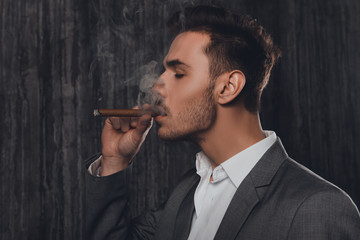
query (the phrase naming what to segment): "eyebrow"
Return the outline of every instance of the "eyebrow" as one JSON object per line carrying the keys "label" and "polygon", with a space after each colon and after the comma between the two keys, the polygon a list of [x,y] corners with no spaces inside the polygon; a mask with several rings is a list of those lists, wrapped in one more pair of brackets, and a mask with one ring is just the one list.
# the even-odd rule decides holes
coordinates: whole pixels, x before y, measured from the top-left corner
{"label": "eyebrow", "polygon": [[177,59],[173,59],[175,60],[166,61],[165,64],[168,67],[185,66],[183,67],[190,68],[190,66],[181,61]]}

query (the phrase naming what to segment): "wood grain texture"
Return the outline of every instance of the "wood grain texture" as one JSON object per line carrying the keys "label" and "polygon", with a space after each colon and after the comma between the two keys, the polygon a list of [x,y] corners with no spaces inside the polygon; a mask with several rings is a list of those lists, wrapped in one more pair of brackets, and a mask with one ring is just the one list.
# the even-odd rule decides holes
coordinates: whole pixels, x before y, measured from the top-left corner
{"label": "wood grain texture", "polygon": [[[276,68],[264,93],[261,114],[264,129],[274,129],[282,140],[290,156],[346,191],[359,207],[360,201],[360,190],[357,184],[360,180],[360,101],[357,95],[360,89],[360,47],[360,2],[355,0],[284,1],[248,0],[208,1],[153,0],[137,1],[63,0],[15,1],[1,0],[0,37],[1,41],[0,68],[0,101],[2,108],[0,122],[0,149],[1,153],[0,176],[0,239],[82,239],[84,222],[83,207],[84,171],[83,160],[100,150],[100,137],[103,121],[92,117],[93,108],[120,108],[131,107],[137,104],[139,79],[143,73],[142,66],[153,60],[161,61],[170,43],[163,23],[173,9],[181,9],[181,3],[216,3],[254,16],[272,35],[283,51],[283,57]],[[155,125],[135,161],[130,204],[133,216],[164,201],[183,173],[194,165],[194,155],[199,149],[194,144],[181,142],[169,143],[157,139]]]}

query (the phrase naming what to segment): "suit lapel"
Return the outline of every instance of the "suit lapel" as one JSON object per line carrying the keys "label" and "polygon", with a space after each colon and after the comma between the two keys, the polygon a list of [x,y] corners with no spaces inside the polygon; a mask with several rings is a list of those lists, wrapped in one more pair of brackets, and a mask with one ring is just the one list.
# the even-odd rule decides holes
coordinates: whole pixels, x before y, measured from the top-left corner
{"label": "suit lapel", "polygon": [[235,239],[238,233],[253,209],[262,198],[265,195],[257,193],[257,188],[269,185],[272,179],[283,162],[288,156],[285,151],[279,138],[277,140],[263,156],[239,186],[235,194],[228,207],[223,219],[215,236],[214,240],[223,240],[221,239],[231,240]]}
{"label": "suit lapel", "polygon": [[[193,197],[195,190],[199,180],[199,176],[195,174],[195,169],[187,175],[185,177],[175,189],[168,200],[163,211],[163,215],[158,225],[157,231],[155,235],[154,239],[163,240],[176,239],[180,239],[174,233],[184,232],[180,235],[185,235],[186,238],[189,233],[192,216],[192,212],[194,208]],[[188,222],[179,226],[175,227],[179,222],[177,219],[178,216],[183,219]],[[182,213],[179,212],[184,210],[184,212]],[[186,209],[181,209],[183,207]],[[188,231],[186,236],[186,231]]]}
{"label": "suit lapel", "polygon": [[191,225],[194,211],[195,210],[194,201],[194,195],[197,185],[198,184],[194,184],[190,191],[188,193],[181,205],[179,209],[178,214],[176,218],[176,221],[174,233],[174,239],[181,240],[185,240],[187,239],[190,232]]}
{"label": "suit lapel", "polygon": [[[275,174],[284,160],[288,157],[283,147],[279,138],[259,161],[248,175],[239,186],[227,210],[216,234],[214,239],[221,240],[225,239],[230,240],[235,239],[253,209],[264,195],[257,192],[258,187],[269,185]],[[170,197],[163,212],[164,213],[158,225],[157,231],[154,239],[162,240],[177,239],[186,239],[189,233],[191,224],[193,210],[194,210],[193,196],[200,177],[194,171],[187,175],[183,181],[179,184]]]}
{"label": "suit lapel", "polygon": [[255,189],[249,177],[246,177],[240,185],[228,207],[223,219],[216,234],[214,239],[219,240],[225,239],[229,240],[234,239],[245,221],[252,210],[255,207],[259,200]]}

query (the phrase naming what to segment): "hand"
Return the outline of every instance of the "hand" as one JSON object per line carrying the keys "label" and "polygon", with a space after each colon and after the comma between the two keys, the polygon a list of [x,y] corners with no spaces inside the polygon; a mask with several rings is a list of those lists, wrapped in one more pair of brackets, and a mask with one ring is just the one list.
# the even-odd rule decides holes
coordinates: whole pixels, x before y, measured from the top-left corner
{"label": "hand", "polygon": [[[152,125],[152,118],[150,114],[146,114],[140,117],[111,117],[106,120],[105,123],[102,134],[102,151],[101,172],[101,176],[107,176],[122,170],[126,168],[130,162],[132,160],[139,150],[146,137],[146,136]],[[148,106],[144,106],[146,109]]]}

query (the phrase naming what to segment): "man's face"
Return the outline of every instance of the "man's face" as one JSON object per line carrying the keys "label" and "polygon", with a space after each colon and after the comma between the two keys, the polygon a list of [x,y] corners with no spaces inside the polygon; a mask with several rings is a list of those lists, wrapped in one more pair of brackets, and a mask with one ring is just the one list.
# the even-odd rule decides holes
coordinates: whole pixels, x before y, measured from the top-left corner
{"label": "man's face", "polygon": [[199,138],[199,134],[209,129],[215,120],[216,114],[216,106],[214,100],[212,87],[210,86],[209,67],[209,61],[203,50],[210,40],[209,36],[205,34],[193,32],[186,32],[178,35],[172,43],[168,53],[164,60],[165,71],[160,77],[159,81],[154,88],[161,96],[163,101],[161,105],[166,115],[154,118],[160,125],[158,132],[159,137],[166,140],[191,139]]}

